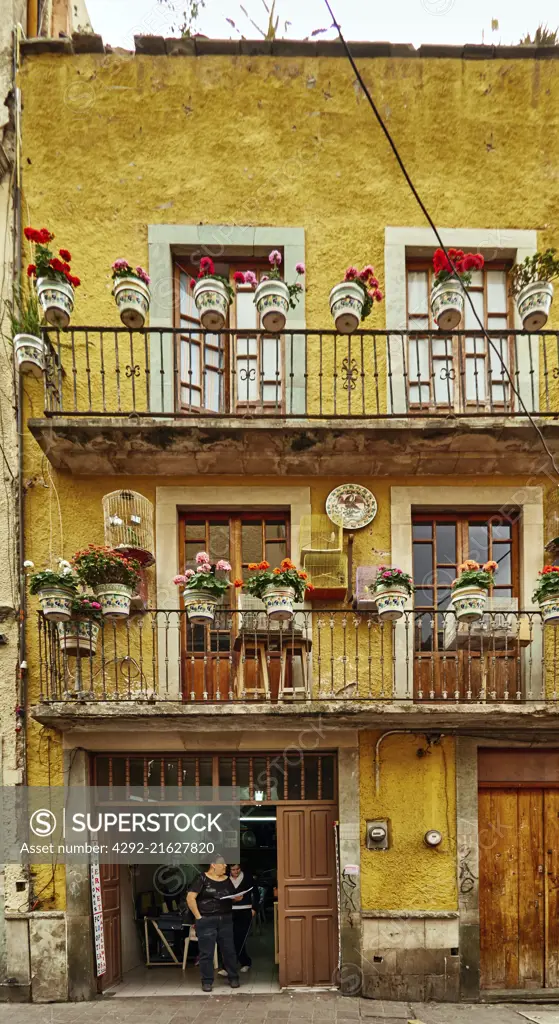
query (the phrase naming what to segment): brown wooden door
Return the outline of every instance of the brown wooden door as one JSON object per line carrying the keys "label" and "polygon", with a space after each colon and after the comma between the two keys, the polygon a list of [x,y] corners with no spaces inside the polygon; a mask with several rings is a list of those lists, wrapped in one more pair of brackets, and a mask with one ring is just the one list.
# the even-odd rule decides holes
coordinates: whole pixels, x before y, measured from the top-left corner
{"label": "brown wooden door", "polygon": [[106,973],[100,977],[100,987],[102,991],[122,980],[120,897],[120,866],[116,864],[100,864],[100,870],[104,935],[106,959]]}
{"label": "brown wooden door", "polygon": [[315,805],[277,807],[279,930],[279,947],[280,955],[279,978],[281,986],[322,986],[335,984],[337,961],[337,915],[335,843],[334,824],[337,814],[336,805]]}
{"label": "brown wooden door", "polygon": [[479,795],[479,814],[481,966],[481,984],[483,989],[506,990],[558,989],[559,982],[559,789],[525,788],[483,788]]}

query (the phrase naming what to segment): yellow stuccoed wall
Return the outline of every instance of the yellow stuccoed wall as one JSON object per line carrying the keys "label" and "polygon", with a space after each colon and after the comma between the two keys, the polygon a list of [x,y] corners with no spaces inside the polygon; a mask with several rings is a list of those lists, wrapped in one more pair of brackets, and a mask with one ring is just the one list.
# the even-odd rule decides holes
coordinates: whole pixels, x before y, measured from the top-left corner
{"label": "yellow stuccoed wall", "polygon": [[[23,105],[23,222],[53,229],[58,243],[72,250],[74,271],[84,281],[76,296],[74,324],[117,325],[109,266],[118,255],[147,266],[147,225],[156,223],[304,226],[307,273],[306,315],[308,328],[330,326],[328,294],[349,263],[373,262],[384,286],[384,226],[421,226],[425,223],[345,60],[330,58],[225,57],[167,58],[116,55],[42,56],[24,60],[20,75]],[[359,62],[423,197],[438,225],[488,229],[488,245],[506,245],[507,228],[537,229],[539,248],[558,242],[556,222],[556,181],[552,169],[559,164],[559,134],[554,130],[559,106],[559,62],[514,60],[378,59]],[[364,907],[452,909],[455,905],[454,832],[454,748],[445,740],[446,766],[439,748],[421,762],[416,756],[418,737],[390,737],[382,747],[381,796],[375,797],[372,765],[373,733],[362,736],[362,836],[366,817],[391,816],[395,847],[384,857],[363,853],[363,903]],[[24,438],[26,497],[26,555],[39,567],[103,537],[100,498],[115,486],[115,478],[79,478],[53,471],[29,434]],[[354,562],[368,564],[373,553],[390,549],[389,504],[391,480],[354,478],[374,491],[380,508],[371,528],[356,534]],[[29,782],[63,781],[60,736],[30,721],[28,741]],[[156,486],[239,482],[234,478],[119,479],[154,500]],[[64,905],[59,873],[54,894],[46,868],[39,870],[35,886],[43,907]],[[29,631],[29,690],[32,703],[38,692],[36,636],[32,615]],[[322,511],[327,493],[341,478],[311,480],[313,510]],[[26,415],[42,415],[42,387],[26,379]],[[436,854],[422,847],[422,836],[428,827],[441,827],[446,842]],[[249,483],[291,487],[288,479],[250,479]],[[384,327],[384,306],[379,306],[366,325]],[[556,301],[548,327],[559,327],[559,305]],[[449,478],[422,480],[422,484],[445,485]],[[473,481],[453,480],[468,489]],[[501,484],[526,482],[500,479]]]}
{"label": "yellow stuccoed wall", "polygon": [[[456,854],[455,745],[451,738],[445,738],[424,757],[418,757],[417,750],[427,748],[425,737],[418,735],[389,735],[380,744],[380,782],[378,795],[375,786],[374,753],[381,732],[365,732],[360,739],[361,795],[361,836],[365,836],[366,820],[389,818],[390,848],[386,852],[368,851],[363,843],[361,854],[362,907],[366,910],[453,910],[457,909]],[[437,849],[428,848],[424,842],[424,834],[431,829],[437,829],[443,834],[443,841]]]}

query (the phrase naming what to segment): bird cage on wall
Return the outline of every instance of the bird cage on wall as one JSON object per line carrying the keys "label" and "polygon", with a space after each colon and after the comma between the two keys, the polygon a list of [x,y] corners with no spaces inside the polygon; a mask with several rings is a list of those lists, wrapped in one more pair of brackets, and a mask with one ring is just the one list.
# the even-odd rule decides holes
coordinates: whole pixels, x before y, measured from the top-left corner
{"label": "bird cage on wall", "polygon": [[549,494],[547,498],[545,521],[545,547],[547,560],[554,563],[559,559],[559,487],[555,487]]}
{"label": "bird cage on wall", "polygon": [[309,581],[315,589],[306,595],[309,600],[331,601],[336,602],[344,600],[348,586],[348,559],[346,553],[335,552],[309,552],[304,555],[303,566],[309,577]]}
{"label": "bird cage on wall", "polygon": [[354,607],[358,610],[376,610],[376,603],[374,599],[374,590],[378,574],[379,566],[360,566],[356,567],[355,582]]}
{"label": "bird cage on wall", "polygon": [[307,552],[341,552],[343,548],[343,528],[341,518],[339,523],[334,522],[325,514],[304,515],[300,522],[300,546],[302,559]]}
{"label": "bird cage on wall", "polygon": [[143,568],[155,564],[154,517],[153,504],[141,494],[128,490],[118,490],[105,495],[102,500],[103,507],[105,543],[112,548],[123,552],[139,561]]}

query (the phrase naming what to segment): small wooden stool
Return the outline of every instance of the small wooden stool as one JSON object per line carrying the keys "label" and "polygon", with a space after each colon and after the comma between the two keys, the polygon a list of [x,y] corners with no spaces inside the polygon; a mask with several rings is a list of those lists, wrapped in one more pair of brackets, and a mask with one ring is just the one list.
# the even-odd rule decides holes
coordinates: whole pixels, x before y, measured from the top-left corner
{"label": "small wooden stool", "polygon": [[[289,640],[282,649],[280,665],[280,680],[278,696],[279,702],[286,697],[308,699],[309,695],[308,660],[308,655],[312,646],[312,640],[302,637],[298,637]],[[293,679],[294,661],[297,656],[301,659],[302,679],[302,685],[293,685]],[[287,662],[288,654],[291,654],[291,667],[292,677],[290,686],[286,685],[287,673]]]}
{"label": "small wooden stool", "polygon": [[[268,644],[264,639],[260,639],[249,634],[240,633],[235,639],[234,650],[239,652],[239,658],[236,675],[236,698],[241,699],[264,696],[266,700],[271,700],[271,695],[267,660]],[[250,687],[245,687],[245,664],[247,652],[253,655],[257,680],[257,685]]]}
{"label": "small wooden stool", "polygon": [[[185,971],[187,963],[188,950],[191,939],[197,942],[197,938],[194,925],[191,925],[185,938],[183,957],[182,966],[182,970]],[[214,969],[218,969],[218,953],[217,942],[214,951]]]}

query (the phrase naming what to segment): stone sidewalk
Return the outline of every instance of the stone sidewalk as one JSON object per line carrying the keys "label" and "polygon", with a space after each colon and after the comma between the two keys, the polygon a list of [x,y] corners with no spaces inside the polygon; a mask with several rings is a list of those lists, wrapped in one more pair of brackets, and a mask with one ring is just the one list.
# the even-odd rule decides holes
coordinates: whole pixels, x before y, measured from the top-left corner
{"label": "stone sidewalk", "polygon": [[0,1004],[0,1024],[349,1024],[360,1021],[370,1024],[487,1024],[559,1024],[559,1004],[547,1006],[522,1004],[510,1005],[421,1004],[384,1002],[342,997],[336,993],[281,993],[273,995],[243,995],[241,991],[219,995],[190,997],[134,998],[119,999],[103,997],[94,1002],[39,1005],[19,1004]]}

